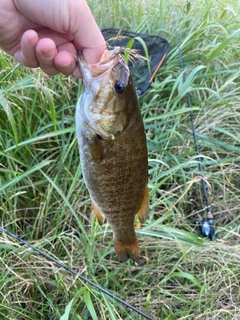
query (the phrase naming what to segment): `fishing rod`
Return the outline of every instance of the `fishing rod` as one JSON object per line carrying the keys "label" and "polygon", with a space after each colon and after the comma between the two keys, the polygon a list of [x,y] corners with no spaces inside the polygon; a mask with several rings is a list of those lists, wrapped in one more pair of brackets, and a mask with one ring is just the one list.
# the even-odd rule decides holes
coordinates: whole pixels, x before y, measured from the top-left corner
{"label": "fishing rod", "polygon": [[45,258],[50,261],[57,265],[59,267],[71,273],[76,276],[84,282],[90,285],[100,291],[109,296],[113,299],[117,301],[130,309],[140,315],[149,320],[154,320],[154,319],[137,308],[113,294],[99,285],[83,276],[66,265],[65,265],[56,259],[52,257],[45,252],[37,248],[26,241],[0,226],[0,230],[17,241],[23,245],[25,245]]}
{"label": "fishing rod", "polygon": [[[204,177],[202,161],[201,155],[198,143],[197,133],[195,124],[194,117],[192,110],[191,111],[192,106],[189,92],[186,92],[185,96],[187,100],[187,104],[190,111],[190,117],[191,125],[196,152],[197,153],[198,167],[201,174],[201,179],[206,208],[206,219],[201,221],[197,220],[195,223],[199,228],[200,234],[204,237],[208,237],[212,240],[216,240],[214,225],[213,216],[211,212],[210,199],[208,192],[208,187],[206,181]],[[186,80],[186,76],[185,69],[179,38],[179,36],[176,25],[176,20],[174,20],[174,26],[176,37],[176,42],[179,56],[179,60],[182,71],[183,79],[183,84]]]}

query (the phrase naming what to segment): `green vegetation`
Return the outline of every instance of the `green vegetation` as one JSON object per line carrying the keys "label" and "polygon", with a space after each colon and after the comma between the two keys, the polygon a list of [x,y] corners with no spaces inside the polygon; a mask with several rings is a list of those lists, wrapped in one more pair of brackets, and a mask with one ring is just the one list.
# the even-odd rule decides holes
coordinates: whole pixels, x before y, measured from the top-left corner
{"label": "green vegetation", "polygon": [[[236,0],[164,1],[160,0],[122,1],[103,0],[89,2],[101,28],[112,26],[127,28],[139,32],[161,35],[171,43],[171,51],[150,88],[141,99],[141,109],[147,134],[149,153],[149,187],[151,198],[151,207],[149,219],[138,232],[142,256],[136,264],[129,262],[123,264],[117,261],[113,248],[112,234],[107,225],[99,227],[95,219],[91,219],[89,196],[82,178],[75,132],[74,114],[77,100],[82,90],[82,86],[77,79],[63,76],[48,77],[38,70],[29,70],[19,65],[8,56],[0,51],[0,211],[1,225],[103,287],[156,319],[239,319],[240,312],[240,127],[240,3]],[[143,318],[95,289],[84,284],[78,279],[9,237],[0,231],[0,319],[22,320],[137,319]],[[205,217],[204,201],[188,109],[185,97],[186,92],[190,94],[203,164],[205,178],[209,185],[211,204],[216,226],[217,242],[199,239],[193,222],[199,217]],[[185,84],[179,61],[179,54],[176,44],[176,30],[179,37],[187,76]]]}

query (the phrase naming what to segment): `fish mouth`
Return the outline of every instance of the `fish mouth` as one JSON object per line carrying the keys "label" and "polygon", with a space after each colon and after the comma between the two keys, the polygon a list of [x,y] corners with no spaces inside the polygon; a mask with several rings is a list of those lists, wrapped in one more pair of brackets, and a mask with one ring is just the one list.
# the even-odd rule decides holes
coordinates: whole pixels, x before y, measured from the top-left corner
{"label": "fish mouth", "polygon": [[109,51],[110,50],[105,50],[99,62],[98,62],[94,64],[88,64],[84,58],[82,51],[79,51],[78,55],[78,59],[80,70],[84,80],[89,83],[93,78],[98,78],[105,74],[106,73],[108,73],[116,66],[120,59],[121,55],[120,56],[121,48],[116,46],[113,50]]}

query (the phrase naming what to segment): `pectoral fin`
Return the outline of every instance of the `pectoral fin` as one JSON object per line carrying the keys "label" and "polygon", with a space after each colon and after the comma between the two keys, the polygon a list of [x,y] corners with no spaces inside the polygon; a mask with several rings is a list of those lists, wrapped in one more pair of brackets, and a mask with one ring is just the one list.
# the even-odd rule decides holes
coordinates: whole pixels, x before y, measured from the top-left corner
{"label": "pectoral fin", "polygon": [[137,216],[140,222],[143,223],[147,218],[149,210],[149,196],[147,183],[146,185],[143,196],[142,202],[139,210],[137,214]]}
{"label": "pectoral fin", "polygon": [[97,163],[101,163],[101,162],[103,158],[103,147],[101,142],[101,138],[97,135],[95,135],[95,137],[90,141],[89,142],[89,149],[94,161]]}

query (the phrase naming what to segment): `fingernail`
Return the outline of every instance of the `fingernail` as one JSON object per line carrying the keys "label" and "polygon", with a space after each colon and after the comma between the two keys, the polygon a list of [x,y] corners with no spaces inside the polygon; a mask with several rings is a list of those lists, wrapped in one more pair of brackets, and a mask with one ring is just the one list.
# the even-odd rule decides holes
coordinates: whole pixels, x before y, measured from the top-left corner
{"label": "fingernail", "polygon": [[64,63],[66,64],[61,64],[59,67],[66,69],[70,67],[71,65],[71,63]]}
{"label": "fingernail", "polygon": [[52,48],[49,48],[45,50],[42,51],[43,56],[46,58],[50,58],[54,57],[55,53],[55,47],[50,47]]}
{"label": "fingernail", "polygon": [[30,37],[28,39],[29,44],[33,45],[37,45],[36,44],[38,38],[37,35],[33,34],[35,35],[33,35]]}

